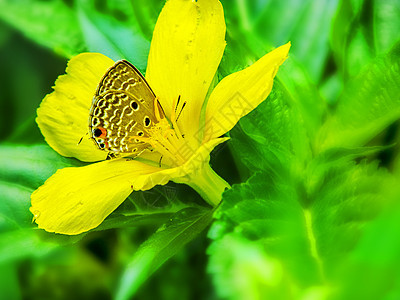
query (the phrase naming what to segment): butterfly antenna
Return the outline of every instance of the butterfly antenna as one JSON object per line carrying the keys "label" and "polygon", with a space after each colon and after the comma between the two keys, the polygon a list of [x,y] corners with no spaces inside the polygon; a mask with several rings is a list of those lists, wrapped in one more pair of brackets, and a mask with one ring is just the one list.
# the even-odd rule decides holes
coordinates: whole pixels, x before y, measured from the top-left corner
{"label": "butterfly antenna", "polygon": [[164,116],[165,116],[165,112],[161,104],[157,98],[157,102],[160,108],[161,108],[162,114]]}

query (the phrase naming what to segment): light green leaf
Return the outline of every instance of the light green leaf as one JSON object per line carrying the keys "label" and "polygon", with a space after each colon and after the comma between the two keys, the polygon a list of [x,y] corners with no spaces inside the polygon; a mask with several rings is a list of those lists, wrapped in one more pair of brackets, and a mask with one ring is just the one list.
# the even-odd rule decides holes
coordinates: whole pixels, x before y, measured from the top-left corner
{"label": "light green leaf", "polygon": [[15,185],[20,185],[31,189],[35,189],[41,185],[52,175],[59,169],[70,166],[84,165],[77,160],[64,158],[58,154],[48,146],[42,145],[25,146],[8,144],[0,146],[0,164],[2,167],[0,170],[0,181],[7,183],[11,183]]}
{"label": "light green leaf", "polygon": [[370,31],[363,30],[365,25],[362,18],[363,11],[368,11],[366,8],[369,4],[363,0],[341,0],[336,15],[333,20],[331,35],[331,44],[336,63],[340,69],[343,77],[346,78],[350,75],[354,76],[359,72],[361,67],[373,57],[373,53],[372,44],[368,44],[365,33]]}
{"label": "light green leaf", "polygon": [[2,192],[0,196],[0,263],[14,260],[34,255],[44,255],[56,247],[57,237],[51,241],[46,241],[40,237],[38,230],[34,230],[35,226],[32,222],[32,215],[29,210],[31,193],[38,187],[59,168],[80,164],[77,161],[61,157],[48,146],[40,145],[31,146],[9,145],[1,145],[0,150],[0,189]]}
{"label": "light green leaf", "polygon": [[338,281],[342,283],[336,291],[334,299],[354,299],[356,298],[368,300],[381,299],[398,299],[400,296],[400,275],[399,271],[400,265],[400,238],[398,233],[400,229],[400,209],[398,205],[400,195],[397,187],[397,195],[395,192],[393,201],[398,202],[387,210],[377,219],[366,227],[363,235],[354,251],[345,261],[337,273],[334,283],[336,286]]}
{"label": "light green leaf", "polygon": [[[268,47],[272,46],[276,47],[291,41],[292,45],[291,53],[298,61],[302,63],[309,74],[314,81],[318,82],[322,75],[325,60],[327,59],[329,48],[329,43],[330,23],[334,13],[338,4],[338,0],[310,1],[299,1],[295,0],[285,1],[261,1],[239,0],[237,1],[222,1],[224,6],[227,20],[237,25],[242,31],[244,36],[246,35],[255,36],[264,46],[264,51],[268,50]],[[236,39],[236,41],[242,43],[243,39]],[[257,52],[258,56],[264,54]]]}
{"label": "light green leaf", "polygon": [[[139,27],[138,24],[128,19],[125,21],[120,20],[111,15],[102,13],[95,10],[95,1],[85,0],[81,0],[78,6],[79,17],[86,43],[90,51],[103,53],[114,60],[127,59],[142,71],[146,69],[148,52],[150,47],[150,40],[144,36]],[[133,17],[133,9],[129,1],[121,3],[125,11],[120,11],[126,18]]]}
{"label": "light green leaf", "polygon": [[259,243],[250,241],[240,236],[240,234],[231,233],[212,243],[207,252],[210,256],[208,268],[208,273],[212,274],[215,288],[217,289],[217,295],[222,299],[277,299],[291,299],[295,293],[290,279],[284,271],[280,261],[269,256],[265,253],[263,247]]}
{"label": "light green leaf", "polygon": [[[384,169],[378,169],[376,164],[363,161],[358,164],[351,161],[352,157],[362,153],[361,148],[358,152],[348,150],[347,157],[339,152],[334,153],[315,163],[315,168],[310,167],[303,173],[302,178],[291,178],[271,170],[254,175],[247,183],[235,186],[223,194],[223,202],[216,214],[217,220],[210,229],[209,236],[214,240],[208,253],[211,255],[209,268],[221,297],[225,296],[227,292],[221,285],[221,281],[229,286],[235,286],[233,292],[238,294],[245,293],[246,289],[240,290],[241,286],[235,285],[236,271],[230,267],[242,268],[241,260],[252,255],[262,265],[268,266],[276,279],[275,285],[270,284],[259,290],[253,288],[252,292],[261,293],[258,298],[265,298],[271,295],[281,295],[283,299],[307,299],[307,295],[315,294],[319,296],[315,299],[326,299],[326,295],[332,292],[332,287],[326,283],[336,279],[336,275],[347,258],[357,246],[365,225],[374,220],[382,209],[392,204],[388,197],[396,182]],[[252,246],[245,250],[243,243],[233,243],[223,252],[219,250],[233,234]],[[267,279],[260,276],[259,270],[246,269],[255,282]],[[264,256],[254,256],[254,247],[264,251]],[[347,284],[340,281],[338,285]]]}
{"label": "light green leaf", "polygon": [[400,87],[398,83],[400,81],[399,44],[387,56],[378,59],[355,78],[347,84],[344,92],[339,100],[335,111],[325,124],[321,129],[317,143],[320,152],[333,147],[357,147],[363,145],[400,117],[400,100],[398,96],[400,93]]}
{"label": "light green leaf", "polygon": [[[311,153],[308,134],[302,125],[303,121],[300,115],[300,111],[303,107],[294,89],[292,95],[286,88],[281,81],[275,81],[273,89],[268,98],[255,110],[245,117],[240,120],[239,125],[234,128],[231,132],[231,144],[238,159],[242,160],[250,170],[270,170],[275,173],[287,174],[285,176],[290,176],[302,171],[304,167],[303,163],[310,157]],[[309,122],[310,128],[316,124],[315,119]]]}
{"label": "light green leaf", "polygon": [[400,2],[396,0],[384,0],[386,1],[374,0],[374,18],[373,22],[374,28],[375,46],[377,53],[384,53],[391,49],[394,44],[400,40]]}
{"label": "light green leaf", "polygon": [[71,57],[86,50],[85,44],[80,30],[78,20],[73,8],[66,5],[66,1],[58,0],[43,1],[27,0],[15,0],[11,1],[5,0],[0,0],[0,18],[13,26],[22,32],[26,36],[39,44],[49,48],[62,55],[67,57]]}
{"label": "light green leaf", "polygon": [[127,266],[120,282],[117,292],[116,299],[130,299],[135,293],[142,283],[169,258],[174,255],[187,243],[192,240],[209,225],[212,219],[213,210],[208,209],[188,208],[180,211],[173,215],[168,222],[161,227],[145,242],[141,245]]}
{"label": "light green leaf", "polygon": [[[305,288],[320,284],[321,279],[319,258],[315,256],[315,242],[312,237],[312,231],[306,219],[310,213],[302,207],[295,189],[289,182],[278,176],[271,176],[265,173],[259,173],[250,178],[247,183],[235,186],[230,190],[224,193],[222,204],[216,214],[217,220],[210,229],[209,236],[218,243],[228,234],[234,232],[240,234],[244,238],[258,244],[265,252],[266,257],[278,262],[282,269],[281,278],[291,278],[290,285],[294,289]],[[236,250],[231,245],[222,256],[220,252],[213,253],[213,247],[219,247],[212,244],[210,251],[211,257],[210,262],[223,262],[227,259],[235,260]],[[274,289],[267,286],[264,290],[269,293],[276,293]],[[223,267],[210,265],[208,269],[213,269]],[[284,295],[288,293],[283,286],[281,291]],[[228,269],[224,269],[227,274],[232,272]],[[231,263],[238,264],[238,262]]]}
{"label": "light green leaf", "polygon": [[[289,59],[279,68],[278,79],[286,92],[281,95],[283,101],[284,101],[294,110],[298,110],[299,118],[301,117],[301,121],[298,121],[306,128],[307,135],[310,140],[314,139],[323,121],[323,119],[327,113],[326,101],[321,96],[316,85],[312,81],[309,77],[308,74],[300,64],[293,57],[289,57]],[[280,84],[275,88],[280,90]]]}

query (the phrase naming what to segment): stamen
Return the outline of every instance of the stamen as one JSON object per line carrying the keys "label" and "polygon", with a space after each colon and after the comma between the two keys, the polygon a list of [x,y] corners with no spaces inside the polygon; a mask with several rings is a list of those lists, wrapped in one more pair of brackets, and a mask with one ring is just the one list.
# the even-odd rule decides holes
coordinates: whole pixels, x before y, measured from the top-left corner
{"label": "stamen", "polygon": [[[187,148],[186,141],[180,131],[178,126],[177,121],[187,103],[185,101],[179,110],[179,105],[183,103],[180,100],[180,95],[173,103],[171,114],[171,122],[169,122],[165,116],[164,111],[157,98],[154,99],[154,113],[157,121],[147,127],[143,128],[143,135],[137,135],[129,137],[130,142],[141,142],[150,144],[154,150],[160,153],[162,157],[166,157],[171,160],[177,165],[184,164],[189,158],[187,154],[184,150]],[[178,117],[176,117],[176,112],[180,111]],[[161,165],[161,158],[159,163]]]}
{"label": "stamen", "polygon": [[[173,109],[171,113],[171,121],[175,131],[178,138],[178,139],[182,137],[182,135],[180,131],[178,126],[177,121],[179,117],[179,115],[177,119],[176,116],[176,112],[180,101],[181,95],[179,95],[177,100],[174,100],[173,105]],[[181,111],[182,113],[182,109],[179,114],[180,115]]]}
{"label": "stamen", "polygon": [[177,122],[179,118],[187,102],[185,101],[183,104],[179,114],[177,118],[176,119]]}

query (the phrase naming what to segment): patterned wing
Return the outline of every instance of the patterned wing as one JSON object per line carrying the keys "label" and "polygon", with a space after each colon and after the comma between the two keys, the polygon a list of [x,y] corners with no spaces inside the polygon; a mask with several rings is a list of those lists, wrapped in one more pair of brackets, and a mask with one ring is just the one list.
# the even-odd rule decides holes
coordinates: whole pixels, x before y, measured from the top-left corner
{"label": "patterned wing", "polygon": [[119,61],[109,69],[101,81],[94,96],[89,119],[89,130],[91,137],[95,142],[99,148],[111,152],[113,156],[124,155],[131,155],[136,156],[147,149],[151,149],[151,145],[137,140],[133,137],[138,136],[148,137],[146,129],[157,122],[154,111],[154,103],[155,95],[147,83],[144,78],[136,68],[126,61]]}

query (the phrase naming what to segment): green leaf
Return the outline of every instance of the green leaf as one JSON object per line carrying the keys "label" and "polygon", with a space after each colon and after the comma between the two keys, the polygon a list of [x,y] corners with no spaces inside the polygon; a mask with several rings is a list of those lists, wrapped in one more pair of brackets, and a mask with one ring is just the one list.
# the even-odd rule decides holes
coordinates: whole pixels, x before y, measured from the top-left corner
{"label": "green leaf", "polygon": [[294,291],[288,274],[284,272],[283,267],[280,261],[266,254],[263,248],[259,243],[245,239],[236,233],[230,233],[218,240],[214,241],[207,251],[210,256],[208,271],[212,276],[217,295],[222,299],[274,299],[278,300],[293,299]]}
{"label": "green leaf", "polygon": [[161,227],[145,242],[141,245],[127,266],[121,279],[117,292],[116,299],[130,299],[135,293],[142,283],[169,258],[174,255],[187,243],[192,240],[209,225],[212,219],[213,210],[208,209],[186,208],[173,215],[168,222]]}
{"label": "green leaf", "polygon": [[[398,299],[400,296],[400,275],[399,271],[400,265],[400,238],[398,233],[400,229],[400,208],[397,204],[389,208],[373,222],[366,227],[365,231],[353,253],[346,259],[339,270],[336,275],[335,283],[340,280],[343,285],[336,291],[334,299],[354,299],[356,298],[368,300],[381,299]],[[394,193],[393,201],[398,202],[400,195],[397,188],[397,193]]]}
{"label": "green leaf", "polygon": [[0,273],[0,293],[4,298],[9,299],[16,299],[14,300],[22,299],[19,282],[18,277],[17,268],[14,264],[8,263],[4,264],[1,264],[0,267],[2,271]]}
{"label": "green leaf", "polygon": [[375,47],[378,53],[384,53],[392,48],[394,44],[400,40],[400,2],[396,0],[389,0],[381,1],[377,0],[379,1],[374,1],[374,27]]}
{"label": "green leaf", "polygon": [[[338,4],[337,0],[333,1],[329,0],[319,1],[299,1],[295,0],[285,1],[255,1],[245,0],[243,1],[222,1],[224,6],[228,25],[232,23],[242,31],[243,35],[254,36],[264,44],[264,52],[270,46],[276,47],[291,41],[292,43],[292,48],[290,52],[298,61],[302,63],[313,80],[318,82],[322,75],[324,64],[327,58],[329,49],[329,42],[330,22]],[[236,40],[236,42],[242,43],[244,39]],[[258,53],[259,56],[266,53]],[[228,27],[228,31],[233,30]]]}
{"label": "green leaf", "polygon": [[86,0],[84,1],[79,1],[78,9],[79,17],[86,43],[90,51],[103,53],[114,60],[127,59],[142,71],[146,70],[147,58],[150,46],[149,37],[145,37],[137,23],[133,22],[134,18],[128,18],[133,16],[133,8],[129,1],[124,1],[119,4],[123,6],[118,9],[119,19],[112,15],[99,12],[95,10],[95,1]]}
{"label": "green leaf", "polygon": [[64,56],[69,57],[85,51],[86,49],[80,29],[77,17],[72,7],[66,6],[65,1],[59,0],[42,1],[28,0],[16,0],[14,1],[0,0],[0,18],[16,28],[29,38],[39,44],[49,48]]}
{"label": "green leaf", "polygon": [[25,146],[8,144],[0,146],[0,164],[2,167],[0,171],[0,181],[7,183],[12,183],[16,185],[20,185],[30,189],[36,189],[45,182],[49,177],[55,173],[58,169],[71,166],[78,166],[83,165],[79,161],[62,157],[48,146],[42,145]]}
{"label": "green leaf", "polygon": [[231,144],[238,159],[242,160],[250,170],[270,170],[275,173],[288,174],[302,172],[304,161],[308,159],[311,154],[310,150],[309,137],[306,130],[299,124],[303,124],[300,111],[304,106],[299,101],[294,90],[291,95],[281,81],[276,81],[269,97],[255,110],[245,117],[240,120],[239,125],[234,128],[231,132]]}
{"label": "green leaf", "polygon": [[334,147],[358,147],[363,145],[369,141],[400,117],[400,104],[399,99],[400,87],[398,83],[400,80],[400,53],[398,44],[387,56],[378,59],[364,71],[351,81],[347,85],[345,90],[338,102],[335,112],[321,129],[317,143],[319,147],[318,151],[322,151]]}
{"label": "green leaf", "polygon": [[[211,255],[209,268],[221,297],[226,296],[227,291],[222,284],[233,287],[237,272],[248,274],[255,283],[275,279],[274,284],[266,284],[261,290],[251,286],[250,291],[256,293],[260,299],[273,295],[281,295],[279,299],[298,299],[309,293],[324,296],[331,292],[331,286],[325,283],[336,279],[337,274],[346,260],[357,247],[365,225],[373,221],[382,209],[392,204],[388,197],[396,182],[384,169],[378,169],[376,164],[363,161],[358,164],[351,161],[352,156],[361,154],[351,150],[346,157],[338,152],[319,160],[315,168],[309,167],[300,178],[290,178],[272,170],[255,174],[247,183],[235,186],[223,194],[223,202],[216,214],[217,220],[210,229],[209,235],[214,241],[210,247],[209,254]],[[269,278],[254,266],[269,266],[271,273]],[[232,292],[240,295],[247,291],[247,286],[235,286]],[[243,270],[242,260],[247,257],[249,268]],[[238,243],[231,241],[232,234],[243,243]],[[345,282],[340,281],[336,284],[345,286]],[[330,164],[322,164],[323,159]],[[220,251],[222,246],[226,251]]]}
{"label": "green leaf", "polygon": [[[103,221],[101,225],[92,231],[99,231],[114,228],[122,228],[146,225],[157,225],[159,226],[166,222],[172,215],[186,208],[195,208],[202,209],[203,207],[197,204],[193,200],[200,197],[195,194],[192,196],[183,189],[177,187],[175,183],[170,183],[165,186],[157,186],[148,191],[136,191],[131,194],[114,212]],[[192,201],[184,201],[184,199],[189,196]]]}
{"label": "green leaf", "polygon": [[13,261],[24,257],[42,255],[46,254],[57,246],[57,238],[51,241],[47,241],[38,235],[39,231],[33,229],[37,227],[32,222],[32,215],[29,210],[30,204],[30,196],[33,191],[45,182],[44,181],[60,168],[79,164],[77,161],[61,157],[48,146],[40,145],[31,146],[9,145],[1,145],[0,150],[0,185],[1,194],[0,199],[0,263]]}
{"label": "green leaf", "polygon": [[332,46],[336,60],[345,78],[357,75],[363,68],[368,63],[378,55],[385,53],[396,43],[400,41],[400,24],[398,16],[400,12],[400,6],[397,0],[380,1],[371,0],[373,1],[356,0],[350,1],[346,0],[342,0],[333,23],[331,39]]}
{"label": "green leaf", "polygon": [[[285,88],[281,96],[286,103],[294,110],[298,110],[299,118],[301,118],[300,122],[305,128],[310,141],[314,139],[323,121],[323,119],[327,113],[326,101],[321,96],[316,85],[312,81],[308,74],[304,69],[293,57],[289,57],[289,59],[279,68],[278,79],[283,87]],[[282,87],[279,85],[274,88],[279,89]]]}
{"label": "green leaf", "polygon": [[4,145],[0,147],[0,164],[2,167],[0,171],[0,184],[2,192],[0,204],[0,231],[5,232],[13,229],[32,228],[32,215],[29,211],[30,203],[30,194],[37,188],[58,169],[78,163],[76,161],[64,158],[60,156],[50,148],[42,145],[30,146],[8,145]]}
{"label": "green leaf", "polygon": [[370,61],[374,57],[372,45],[369,41],[372,37],[366,28],[370,24],[364,20],[369,20],[370,16],[362,17],[371,10],[368,9],[371,1],[357,0],[347,1],[349,0],[342,0],[338,8],[337,14],[333,20],[331,39],[333,53],[337,64],[341,71],[343,77],[345,78],[356,75],[364,65]]}
{"label": "green leaf", "polygon": [[[295,189],[290,183],[276,175],[272,175],[261,172],[250,178],[247,183],[235,186],[231,190],[224,192],[222,204],[216,214],[217,220],[212,227],[208,236],[217,241],[230,232],[238,232],[244,238],[256,242],[263,247],[267,255],[279,260],[289,276],[294,278],[296,285],[305,287],[309,285],[318,284],[320,280],[319,267],[319,261],[313,257],[310,244],[311,242],[309,229],[306,225],[306,217],[307,211],[303,209]],[[229,256],[229,251],[225,254]]]}

